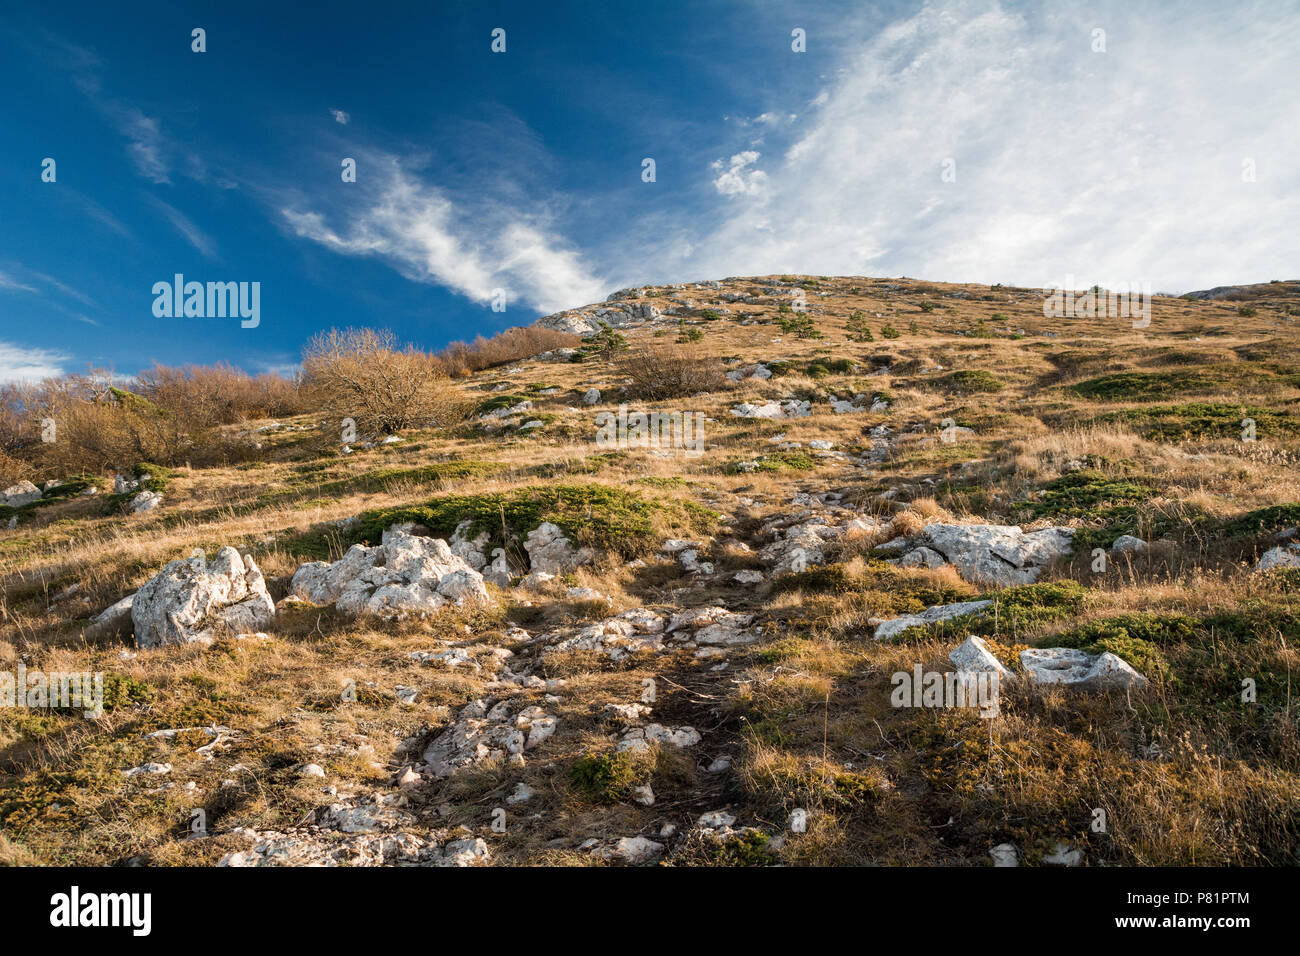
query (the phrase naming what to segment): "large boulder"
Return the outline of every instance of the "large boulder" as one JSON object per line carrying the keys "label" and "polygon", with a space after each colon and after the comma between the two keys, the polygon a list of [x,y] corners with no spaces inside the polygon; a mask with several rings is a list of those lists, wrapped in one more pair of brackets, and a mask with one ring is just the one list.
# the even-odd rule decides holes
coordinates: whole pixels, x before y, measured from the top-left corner
{"label": "large boulder", "polygon": [[3,490],[0,494],[0,504],[16,508],[29,504],[42,498],[42,491],[30,481],[23,480]]}
{"label": "large boulder", "polygon": [[261,631],[273,620],[275,608],[262,575],[252,557],[228,546],[220,549],[212,562],[207,562],[201,552],[196,552],[190,559],[171,562],[137,592],[131,603],[131,612],[137,646],[143,648],[211,641],[223,631],[236,633]]}
{"label": "large boulder", "polygon": [[354,545],[337,563],[314,562],[303,565],[292,577],[289,597],[317,604],[334,603],[338,610],[348,615],[371,614],[390,619],[401,619],[413,614],[424,617],[450,605],[490,601],[483,577],[441,539],[413,535],[401,530],[389,529],[379,546]]}

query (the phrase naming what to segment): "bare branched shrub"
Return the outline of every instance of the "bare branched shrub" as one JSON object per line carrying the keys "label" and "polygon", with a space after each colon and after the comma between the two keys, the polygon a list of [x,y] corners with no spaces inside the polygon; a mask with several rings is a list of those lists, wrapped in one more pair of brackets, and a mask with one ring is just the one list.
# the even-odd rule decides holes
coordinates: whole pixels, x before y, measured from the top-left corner
{"label": "bare branched shrub", "polygon": [[307,409],[296,382],[274,374],[251,376],[227,364],[204,367],[199,366],[169,367],[157,365],[137,376],[138,392],[159,406],[169,409],[187,420],[226,425],[246,420],[299,414]]}
{"label": "bare branched shrub", "polygon": [[713,391],[727,384],[717,360],[703,355],[694,347],[688,344],[658,345],[626,354],[618,362],[618,372],[630,380],[628,391],[630,397],[651,401],[655,401]]}
{"label": "bare branched shrub", "polygon": [[449,376],[462,377],[483,369],[513,362],[559,348],[576,348],[582,341],[579,336],[539,326],[509,328],[488,339],[478,335],[472,343],[452,342],[435,356]]}
{"label": "bare branched shrub", "polygon": [[392,333],[385,330],[349,329],[324,331],[312,339],[303,352],[303,385],[314,405],[336,419],[353,419],[359,435],[376,437],[407,428],[452,425],[464,418],[468,404],[451,382],[437,357],[410,347],[400,350]]}
{"label": "bare branched shrub", "polygon": [[107,384],[108,375],[94,371],[45,381],[32,395],[31,414],[36,421],[51,420],[54,424],[53,440],[29,447],[43,472],[59,475],[101,472],[108,468],[126,471],[142,461],[168,465],[185,463],[199,447],[209,454],[216,449],[211,427],[186,420],[127,389]]}

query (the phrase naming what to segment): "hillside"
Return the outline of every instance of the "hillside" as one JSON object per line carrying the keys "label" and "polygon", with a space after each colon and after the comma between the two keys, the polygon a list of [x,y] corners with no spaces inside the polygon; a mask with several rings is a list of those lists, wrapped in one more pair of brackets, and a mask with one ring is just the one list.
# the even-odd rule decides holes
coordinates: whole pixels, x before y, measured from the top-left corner
{"label": "hillside", "polygon": [[[1300,281],[1155,297],[1146,326],[1123,316],[1044,317],[1042,290],[861,277],[768,276],[635,289],[540,320],[543,327],[585,336],[583,345],[468,374],[452,386],[471,412],[455,424],[342,441],[320,413],[229,426],[260,444],[255,459],[226,467],[141,467],[118,476],[38,474],[0,510],[0,667],[45,672],[104,672],[105,715],[0,707],[0,863],[532,865],[536,864],[819,865],[1280,865],[1300,862],[1300,745],[1291,673],[1300,674],[1300,339]],[[996,674],[996,707],[899,706],[897,674]],[[187,622],[179,607],[197,592],[220,613]],[[638,439],[638,413],[669,415],[653,438]]]}

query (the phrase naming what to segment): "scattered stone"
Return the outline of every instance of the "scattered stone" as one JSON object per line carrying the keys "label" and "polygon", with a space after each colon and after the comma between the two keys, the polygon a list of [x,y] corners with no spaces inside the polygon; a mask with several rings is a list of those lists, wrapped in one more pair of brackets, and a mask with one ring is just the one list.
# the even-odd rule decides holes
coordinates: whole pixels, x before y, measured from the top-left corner
{"label": "scattered stone", "polygon": [[128,504],[128,509],[131,513],[136,514],[154,510],[162,504],[163,498],[161,494],[153,491],[146,490],[140,492],[131,498]]}
{"label": "scattered stone", "polygon": [[959,673],[994,673],[1004,678],[1008,673],[1007,669],[989,649],[982,638],[972,635],[949,654],[949,659],[957,668]]}
{"label": "scattered stone", "polygon": [[502,701],[489,709],[485,701],[477,699],[463,708],[454,724],[434,737],[423,752],[423,758],[434,778],[441,779],[449,776],[462,767],[480,763],[522,756],[526,750],[533,749],[555,732],[557,720],[536,706],[524,707],[512,716],[510,701]]}
{"label": "scattered stone", "polygon": [[1002,843],[992,848],[989,853],[993,860],[994,867],[1019,867],[1019,857],[1017,849],[1012,843]]}
{"label": "scattered stone", "polygon": [[1021,664],[1030,681],[1037,684],[1057,684],[1088,689],[1101,689],[1110,687],[1135,685],[1141,687],[1147,683],[1146,678],[1118,656],[1110,652],[1095,655],[1073,648],[1048,648],[1044,649],[1026,649],[1020,653]]}
{"label": "scattered stone", "polygon": [[911,627],[923,626],[978,612],[992,605],[991,599],[930,606],[918,614],[905,615],[879,623],[873,635],[873,639],[878,640],[895,637]]}
{"label": "scattered stone", "polygon": [[736,822],[736,817],[725,811],[711,811],[700,816],[697,821],[697,825],[704,829],[716,829],[730,827]]}
{"label": "scattered stone", "polygon": [[1082,851],[1058,840],[1052,853],[1041,858],[1044,864],[1070,867],[1081,866],[1084,860],[1084,855]]}
{"label": "scattered stone", "polygon": [[1126,554],[1133,553],[1140,553],[1146,551],[1149,546],[1147,542],[1140,538],[1132,535],[1125,534],[1118,537],[1112,544],[1110,550],[1114,553]]}
{"label": "scattered stone", "polygon": [[[922,547],[943,556],[946,563],[952,563],[965,580],[985,586],[1010,586],[1033,583],[1046,568],[1054,562],[1069,556],[1073,547],[1074,528],[1051,527],[1027,533],[1017,526],[983,525],[960,525],[935,523],[926,526],[914,540],[905,544],[909,551]],[[931,567],[932,555],[925,555],[916,561]]]}
{"label": "scattered stone", "polygon": [[675,728],[665,727],[658,724],[651,724],[644,728],[631,728],[619,742],[616,749],[620,752],[631,752],[636,753],[647,752],[654,743],[681,748],[691,747],[699,743],[702,738],[698,731],[692,727],[686,726]]}
{"label": "scattered stone", "polygon": [[622,838],[610,845],[597,846],[591,853],[610,862],[617,862],[629,865],[637,865],[647,862],[663,853],[664,846],[647,838],[637,836]]}
{"label": "scattered stone", "polygon": [[525,783],[520,781],[512,792],[506,799],[507,804],[513,805],[528,801],[535,795],[535,791]]}
{"label": "scattered stone", "polygon": [[570,540],[559,527],[549,522],[544,522],[528,534],[523,547],[529,556],[531,571],[555,575],[563,573],[591,560],[594,555],[590,549],[585,548],[575,551]]}
{"label": "scattered stone", "polygon": [[0,492],[0,505],[15,508],[23,507],[42,498],[42,491],[30,481],[22,480]]}
{"label": "scattered stone", "polygon": [[1292,544],[1285,546],[1274,547],[1261,555],[1254,568],[1255,572],[1262,572],[1277,568],[1289,568],[1300,567],[1300,545]]}
{"label": "scattered stone", "polygon": [[129,778],[144,775],[160,776],[169,774],[172,769],[172,765],[168,763],[149,762],[140,766],[121,771],[123,775]]}
{"label": "scattered stone", "polygon": [[743,403],[730,409],[730,414],[736,417],[746,418],[787,419],[809,417],[811,413],[811,402],[790,399],[780,403],[773,401],[758,405],[750,403]]}

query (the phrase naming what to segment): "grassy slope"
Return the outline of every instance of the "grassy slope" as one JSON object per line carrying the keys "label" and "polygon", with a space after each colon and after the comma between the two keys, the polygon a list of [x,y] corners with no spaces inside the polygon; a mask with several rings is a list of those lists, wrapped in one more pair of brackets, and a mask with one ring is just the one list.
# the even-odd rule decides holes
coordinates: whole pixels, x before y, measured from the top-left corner
{"label": "grassy slope", "polygon": [[[548,658],[545,675],[566,677],[557,733],[523,768],[482,768],[418,790],[414,802],[488,839],[498,862],[577,862],[586,858],[549,840],[648,835],[721,807],[774,834],[795,806],[813,810],[807,834],[789,837],[780,853],[789,863],[986,864],[988,847],[1009,839],[1034,863],[1060,839],[1084,846],[1093,863],[1293,863],[1300,841],[1300,743],[1290,691],[1300,633],[1294,578],[1247,573],[1270,533],[1300,521],[1296,472],[1300,393],[1291,286],[1252,300],[1257,315],[1240,317],[1237,303],[1157,299],[1150,328],[1134,331],[1124,319],[1044,320],[1036,291],[896,280],[824,278],[804,283],[817,340],[781,332],[777,304],[716,303],[709,290],[649,290],[664,308],[672,295],[731,310],[724,318],[695,315],[701,353],[722,359],[787,360],[773,379],[656,406],[706,412],[708,452],[694,459],[595,448],[592,412],[612,408],[617,374],[606,365],[524,362],[465,380],[472,397],[529,396],[543,429],[408,433],[404,442],[340,457],[306,431],[266,432],[267,459],[250,466],[171,474],[160,510],[130,518],[78,497],[19,512],[20,527],[0,536],[0,666],[108,671],[114,707],[99,723],[51,712],[0,711],[0,861],[112,863],[140,855],[156,863],[211,862],[245,843],[225,834],[234,827],[285,828],[334,798],[296,772],[307,761],[322,764],[341,794],[383,788],[404,761],[396,747],[484,693],[484,677],[414,662],[408,654],[469,638],[484,656],[515,623],[538,635],[612,612],[565,598],[563,584],[594,586],[621,608],[667,609],[719,602],[757,615],[765,634],[717,672],[687,652],[612,665],[575,654]],[[347,621],[328,610],[283,612],[267,640],[121,656],[127,641],[83,642],[78,624],[192,549],[234,544],[255,554],[277,599],[302,561],[335,556],[374,528],[336,529],[331,523],[357,515],[488,520],[508,502],[517,533],[547,517],[611,554],[543,596],[511,595],[494,610],[399,626]],[[725,579],[756,562],[764,520],[794,511],[794,493],[841,490],[849,504],[918,524],[925,517],[1078,524],[1089,548],[1130,532],[1164,544],[1094,575],[1086,553],[1055,574],[1081,587],[1010,594],[996,619],[976,624],[1010,660],[1015,647],[1042,643],[1111,649],[1144,666],[1154,685],[1144,696],[1011,692],[992,724],[968,712],[891,709],[888,675],[918,663],[939,671],[966,630],[933,632],[883,646],[863,639],[872,619],[980,593],[947,570],[899,572],[872,559],[868,541],[831,555],[836,567],[774,586],[738,587]],[[660,686],[654,720],[706,730],[701,747],[614,767],[603,704],[636,700],[648,678]],[[670,562],[624,565],[668,536],[704,536],[719,575],[698,585]],[[888,459],[868,469],[806,455],[807,441],[822,438],[849,452],[870,449],[869,428],[884,422],[899,435]],[[732,419],[734,403],[816,397],[812,418],[776,423]],[[539,793],[504,836],[491,834],[489,812],[523,779]],[[194,751],[210,740],[199,731],[148,741],[147,731],[211,724],[237,732],[210,762]],[[887,394],[888,412],[831,415],[825,397]],[[742,863],[769,858],[740,848],[681,853],[682,862]],[[148,760],[172,762],[171,789],[117,773]],[[627,333],[635,346],[678,336],[675,320]],[[205,808],[214,839],[183,840],[192,807]],[[630,783],[651,782],[659,802],[644,808],[627,799]],[[861,309],[875,341],[850,341],[845,322]],[[951,445],[934,439],[947,418],[974,431]],[[732,774],[703,772],[718,755],[734,759]],[[420,689],[415,707],[394,699],[398,684]],[[594,385],[608,400],[593,411],[579,400]],[[805,449],[782,454],[770,440],[781,433]],[[1256,419],[1258,442],[1239,440],[1245,416]],[[760,291],[767,280],[735,280],[728,291]],[[1258,703],[1240,702],[1244,678],[1256,681]],[[354,703],[338,700],[346,679],[362,690]],[[1107,832],[1091,831],[1094,808],[1106,810]]]}

